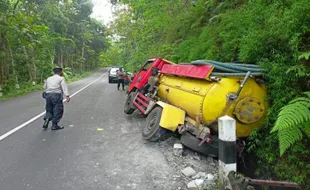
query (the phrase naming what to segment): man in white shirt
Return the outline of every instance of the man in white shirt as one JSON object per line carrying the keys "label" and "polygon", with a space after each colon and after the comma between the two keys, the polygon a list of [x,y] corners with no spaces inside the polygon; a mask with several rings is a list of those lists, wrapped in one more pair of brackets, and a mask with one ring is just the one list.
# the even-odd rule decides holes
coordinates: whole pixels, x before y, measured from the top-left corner
{"label": "man in white shirt", "polygon": [[58,124],[61,119],[63,115],[64,108],[63,107],[63,93],[66,97],[66,101],[69,102],[70,98],[68,90],[67,85],[63,76],[62,68],[55,68],[53,69],[54,75],[48,78],[45,82],[44,87],[46,94],[46,114],[44,118],[45,122],[44,121],[43,127],[44,129],[48,128],[49,122],[52,121],[52,130],[57,130],[65,128],[63,127],[58,125]]}

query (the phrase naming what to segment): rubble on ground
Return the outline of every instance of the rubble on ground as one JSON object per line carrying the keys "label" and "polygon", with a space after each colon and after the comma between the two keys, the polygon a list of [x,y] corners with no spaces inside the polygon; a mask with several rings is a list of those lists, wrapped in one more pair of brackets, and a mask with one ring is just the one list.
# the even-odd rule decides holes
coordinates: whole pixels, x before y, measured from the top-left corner
{"label": "rubble on ground", "polygon": [[197,190],[214,189],[214,186],[216,186],[216,182],[218,178],[218,161],[210,157],[199,154],[181,145],[179,138],[171,137],[166,140],[159,143],[159,146],[165,156],[165,158],[170,165],[174,168],[176,174],[172,174],[172,180],[181,182],[185,186],[177,188],[179,190]]}

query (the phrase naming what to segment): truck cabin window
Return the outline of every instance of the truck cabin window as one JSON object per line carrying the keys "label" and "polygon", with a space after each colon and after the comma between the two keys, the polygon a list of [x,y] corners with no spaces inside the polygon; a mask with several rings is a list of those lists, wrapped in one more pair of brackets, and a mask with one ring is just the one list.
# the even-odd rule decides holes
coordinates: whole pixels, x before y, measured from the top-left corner
{"label": "truck cabin window", "polygon": [[142,70],[145,71],[147,71],[153,62],[154,61],[149,61],[145,63]]}

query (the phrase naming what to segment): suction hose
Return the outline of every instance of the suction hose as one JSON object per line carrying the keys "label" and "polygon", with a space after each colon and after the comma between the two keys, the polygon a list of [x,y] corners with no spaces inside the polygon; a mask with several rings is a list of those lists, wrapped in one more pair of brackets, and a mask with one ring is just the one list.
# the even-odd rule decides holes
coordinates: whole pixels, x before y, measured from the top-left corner
{"label": "suction hose", "polygon": [[191,64],[198,65],[210,65],[214,67],[214,69],[212,73],[211,72],[211,76],[244,76],[246,75],[248,71],[250,71],[252,76],[262,76],[263,74],[263,70],[258,67],[260,66],[256,65],[245,64],[229,63],[223,63],[210,60],[197,60],[192,62],[191,63]]}

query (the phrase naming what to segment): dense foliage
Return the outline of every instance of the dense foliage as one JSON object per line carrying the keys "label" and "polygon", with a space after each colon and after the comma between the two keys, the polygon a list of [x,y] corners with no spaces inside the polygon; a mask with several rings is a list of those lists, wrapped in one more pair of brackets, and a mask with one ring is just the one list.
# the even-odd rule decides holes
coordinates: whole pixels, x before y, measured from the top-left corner
{"label": "dense foliage", "polygon": [[237,61],[261,65],[266,71],[266,77],[268,92],[268,100],[271,104],[264,128],[253,132],[247,149],[257,155],[260,163],[269,163],[261,165],[259,172],[267,178],[275,175],[280,179],[298,182],[304,184],[310,184],[310,162],[309,137],[295,143],[281,158],[279,148],[278,135],[271,132],[281,108],[294,98],[309,90],[310,40],[310,5],[309,0],[291,0],[287,1],[277,0],[233,0],[229,1],[217,0],[164,0],[160,1],[146,0],[121,0],[112,2],[117,5],[116,19],[110,26],[109,31],[114,38],[115,42],[113,46],[115,55],[119,55],[118,61],[122,62],[127,68],[135,69],[139,66],[149,57],[162,57],[177,62],[186,62],[198,59],[210,59],[229,62]]}
{"label": "dense foliage", "polygon": [[100,54],[107,49],[108,44],[104,34],[104,26],[96,20],[91,18],[92,8],[92,4],[90,0],[66,0],[62,1],[58,0],[29,0],[25,1],[19,0],[0,0],[0,84],[5,95],[13,94],[25,88],[36,89],[36,84],[41,83],[43,79],[50,75],[52,67],[57,66],[65,68],[66,76],[71,77],[82,74],[86,70],[96,69],[99,65]]}

